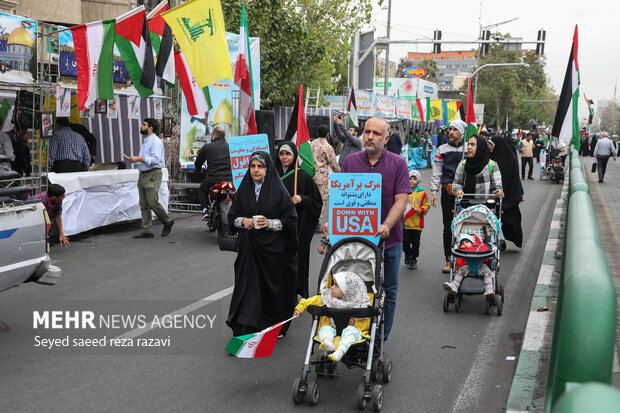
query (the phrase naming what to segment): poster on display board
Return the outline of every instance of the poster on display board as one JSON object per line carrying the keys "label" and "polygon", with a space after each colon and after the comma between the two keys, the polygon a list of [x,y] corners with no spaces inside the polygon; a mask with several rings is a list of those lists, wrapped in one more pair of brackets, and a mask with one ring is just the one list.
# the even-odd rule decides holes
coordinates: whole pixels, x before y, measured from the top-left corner
{"label": "poster on display board", "polygon": [[370,117],[374,116],[374,112],[373,105],[374,101],[373,97],[373,93],[367,91],[361,90],[356,90],[355,92],[356,108],[357,116]]}
{"label": "poster on display board", "polygon": [[56,117],[69,117],[71,110],[71,89],[66,89],[60,86],[56,86]]}
{"label": "poster on display board", "polygon": [[382,176],[377,173],[332,173],[330,177],[329,200],[329,239],[332,245],[345,238],[352,237],[364,237],[377,245],[379,241],[379,236],[375,236],[381,223],[381,198]]}
{"label": "poster on display board", "polygon": [[36,70],[36,45],[37,21],[9,14],[0,13],[0,81],[15,84],[34,84],[34,74]]}
{"label": "poster on display board", "polygon": [[375,95],[375,111],[374,115],[376,116],[388,118],[396,118],[395,107],[395,100],[394,96]]}
{"label": "poster on display board", "polygon": [[235,188],[238,188],[249,167],[249,161],[251,154],[257,151],[264,151],[270,154],[268,136],[265,134],[258,134],[256,135],[251,135],[231,137],[228,141],[233,181]]}
{"label": "poster on display board", "polygon": [[119,101],[117,97],[115,99],[111,100],[107,100],[107,106],[108,104],[107,113],[107,118],[110,119],[118,119]]}
{"label": "poster on display board", "polygon": [[[194,169],[194,163],[197,152],[205,143],[210,142],[210,136],[212,128],[219,127],[223,129],[227,140],[237,132],[238,123],[237,116],[232,104],[232,91],[239,90],[232,80],[222,80],[209,86],[211,101],[213,106],[211,110],[202,114],[190,115],[188,111],[185,96],[182,97],[179,162],[182,168],[189,169]],[[254,106],[257,111],[260,107],[260,39],[250,37],[250,44],[254,92]],[[239,34],[226,33],[231,64],[234,65],[238,46]]]}
{"label": "poster on display board", "polygon": [[[73,39],[71,30],[66,30],[58,33],[59,53],[58,66],[59,74],[57,83],[66,88],[77,89],[77,67]],[[115,43],[114,45],[113,58],[113,71],[114,93],[116,94],[140,96],[137,90],[134,86],[125,64]],[[158,78],[153,93],[154,96],[162,96],[162,91],[160,87],[161,79]],[[67,28],[63,26],[58,26],[59,31]]]}
{"label": "poster on display board", "polygon": [[128,114],[128,118],[131,119],[140,119],[140,99],[142,99],[138,96],[128,96],[127,100]]}
{"label": "poster on display board", "polygon": [[398,97],[396,106],[397,110],[397,117],[400,119],[412,119],[412,101],[407,99],[399,98]]}
{"label": "poster on display board", "polygon": [[163,119],[163,115],[162,100],[161,98],[154,98],[154,119],[160,120]]}

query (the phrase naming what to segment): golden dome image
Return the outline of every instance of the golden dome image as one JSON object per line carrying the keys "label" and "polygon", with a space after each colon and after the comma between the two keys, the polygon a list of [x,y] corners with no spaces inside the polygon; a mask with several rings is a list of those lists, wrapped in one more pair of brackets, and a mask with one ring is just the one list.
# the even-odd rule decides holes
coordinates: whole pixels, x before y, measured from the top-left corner
{"label": "golden dome image", "polygon": [[226,105],[222,102],[218,107],[216,111],[212,123],[215,124],[213,125],[222,123],[225,124],[232,125],[232,116],[229,110]]}
{"label": "golden dome image", "polygon": [[15,28],[10,34],[6,45],[17,44],[22,45],[30,47],[34,47],[34,39],[28,31],[23,28]]}

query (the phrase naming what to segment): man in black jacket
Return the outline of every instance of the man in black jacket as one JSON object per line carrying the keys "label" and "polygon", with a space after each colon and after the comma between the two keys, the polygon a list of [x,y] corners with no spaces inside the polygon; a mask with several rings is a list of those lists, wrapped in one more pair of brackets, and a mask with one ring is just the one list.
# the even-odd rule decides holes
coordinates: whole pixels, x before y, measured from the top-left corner
{"label": "man in black jacket", "polygon": [[195,171],[199,172],[206,160],[207,166],[205,179],[201,184],[199,188],[199,197],[202,210],[202,214],[201,219],[205,220],[208,215],[208,210],[210,190],[216,184],[227,181],[232,182],[232,174],[229,150],[229,146],[225,138],[225,131],[217,126],[211,133],[211,142],[206,144],[198,151],[195,163]]}

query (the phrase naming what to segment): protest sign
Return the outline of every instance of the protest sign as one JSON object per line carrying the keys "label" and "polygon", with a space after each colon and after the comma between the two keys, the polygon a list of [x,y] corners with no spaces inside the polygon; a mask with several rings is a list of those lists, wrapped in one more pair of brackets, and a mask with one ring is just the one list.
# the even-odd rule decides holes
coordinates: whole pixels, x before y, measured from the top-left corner
{"label": "protest sign", "polygon": [[330,231],[329,238],[332,245],[345,238],[352,237],[363,237],[377,244],[380,236],[375,236],[380,224],[381,216],[381,192],[382,178],[380,174],[372,173],[335,173],[330,175],[329,218],[329,227]]}
{"label": "protest sign", "polygon": [[230,154],[232,175],[235,188],[238,188],[249,166],[249,159],[252,153],[259,151],[264,151],[269,153],[269,147],[268,136],[265,134],[259,134],[257,135],[251,135],[232,137],[228,140]]}

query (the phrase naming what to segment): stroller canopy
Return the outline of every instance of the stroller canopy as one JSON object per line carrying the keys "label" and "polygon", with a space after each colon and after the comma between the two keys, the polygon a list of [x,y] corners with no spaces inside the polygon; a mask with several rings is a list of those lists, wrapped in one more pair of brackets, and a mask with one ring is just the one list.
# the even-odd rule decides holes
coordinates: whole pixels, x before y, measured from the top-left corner
{"label": "stroller canopy", "polygon": [[[452,233],[457,239],[462,230],[464,225],[478,227],[486,226],[488,234],[495,239],[501,235],[501,225],[499,220],[491,210],[486,205],[474,205],[463,210],[452,220]],[[479,236],[482,234],[475,234]]]}
{"label": "stroller canopy", "polygon": [[326,256],[327,262],[323,264],[320,276],[320,290],[326,288],[328,275],[342,271],[350,271],[356,274],[366,283],[372,282],[374,287],[376,283],[375,277],[377,268],[376,253],[376,249],[364,243],[356,241],[351,242],[341,241],[343,243],[332,251],[328,258]]}

